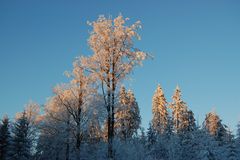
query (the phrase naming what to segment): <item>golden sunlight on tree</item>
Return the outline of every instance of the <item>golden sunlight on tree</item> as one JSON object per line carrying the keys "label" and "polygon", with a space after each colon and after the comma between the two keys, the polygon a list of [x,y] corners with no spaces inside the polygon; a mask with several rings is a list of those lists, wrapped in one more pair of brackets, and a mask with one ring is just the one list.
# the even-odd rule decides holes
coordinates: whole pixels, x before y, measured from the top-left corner
{"label": "golden sunlight on tree", "polygon": [[[145,89],[153,89],[146,80],[138,92],[134,92],[135,88],[127,80],[136,67],[142,66],[143,62],[151,56],[137,47],[136,46],[136,41],[140,40],[139,29],[141,29],[141,24],[139,20],[134,23],[120,15],[114,18],[101,15],[96,21],[88,22],[91,29],[88,39],[88,43],[91,53],[87,56],[79,56],[74,59],[71,71],[64,72],[68,79],[67,82],[58,84],[52,88],[52,93],[43,105],[30,101],[25,107],[23,112],[17,113],[14,120],[9,119],[6,115],[0,122],[0,160],[121,160],[238,160],[240,156],[240,122],[238,125],[236,138],[232,132],[222,121],[219,115],[213,112],[207,114],[202,125],[196,122],[194,113],[183,99],[181,90],[178,85],[173,94],[171,103],[168,101],[167,96],[159,84],[152,95],[152,103],[145,105],[137,102],[140,98],[138,93],[142,96],[142,100],[147,102],[148,97],[145,94]],[[152,111],[152,115],[147,131],[145,130],[141,113],[147,110]],[[159,74],[156,67],[152,67],[154,74]],[[145,76],[141,71],[141,75]]]}
{"label": "golden sunlight on tree", "polygon": [[103,16],[99,16],[98,20],[91,23],[89,23],[93,28],[88,41],[89,45],[93,52],[93,55],[90,57],[81,57],[81,62],[83,67],[88,71],[89,75],[95,79],[99,83],[101,91],[102,92],[107,112],[108,138],[108,155],[111,159],[113,156],[113,148],[112,146],[114,134],[115,111],[116,99],[116,93],[122,81],[133,69],[136,65],[141,65],[143,60],[147,58],[147,54],[134,47],[134,38],[141,39],[137,32],[140,27],[140,21],[128,26],[126,22],[128,18],[125,19],[120,15],[114,19],[106,18]]}

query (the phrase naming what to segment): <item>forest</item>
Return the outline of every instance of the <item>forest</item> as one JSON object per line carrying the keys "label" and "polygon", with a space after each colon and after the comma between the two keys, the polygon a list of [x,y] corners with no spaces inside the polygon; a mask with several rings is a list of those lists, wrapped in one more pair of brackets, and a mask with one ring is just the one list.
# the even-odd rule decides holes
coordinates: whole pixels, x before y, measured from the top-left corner
{"label": "forest", "polygon": [[141,116],[139,106],[133,90],[125,87],[131,74],[136,67],[143,66],[143,61],[154,58],[150,54],[135,47],[134,42],[141,39],[138,31],[141,27],[140,20],[130,25],[126,22],[130,20],[120,15],[115,18],[101,16],[95,21],[87,23],[92,27],[88,40],[89,47],[92,51],[92,55],[88,56],[80,56],[75,59],[72,70],[64,73],[69,79],[69,83],[59,83],[54,87],[52,95],[43,106],[32,101],[27,104],[22,112],[16,114],[15,118],[12,120],[6,115],[1,117],[0,130],[0,160],[102,160],[106,159],[115,160],[240,160],[240,122],[234,134],[227,125],[223,124],[222,120],[216,112],[211,112],[207,113],[203,122],[197,123],[193,113],[182,98],[181,90],[178,85],[173,94],[171,102],[167,102],[163,89],[160,85],[157,86],[152,98],[152,119],[149,125],[145,130],[141,125]]}

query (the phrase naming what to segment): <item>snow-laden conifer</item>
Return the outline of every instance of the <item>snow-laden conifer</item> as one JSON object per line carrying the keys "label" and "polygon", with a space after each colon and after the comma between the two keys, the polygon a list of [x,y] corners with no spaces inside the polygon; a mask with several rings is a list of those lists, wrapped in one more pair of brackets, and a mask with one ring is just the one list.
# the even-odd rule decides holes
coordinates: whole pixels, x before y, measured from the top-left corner
{"label": "snow-laden conifer", "polygon": [[160,134],[164,133],[166,131],[168,123],[168,117],[167,102],[162,89],[160,85],[158,85],[156,90],[152,99],[152,111],[153,115],[152,124],[154,129]]}
{"label": "snow-laden conifer", "polygon": [[189,126],[188,109],[186,103],[182,100],[181,95],[181,91],[179,87],[180,86],[177,86],[173,96],[172,98],[173,102],[171,103],[170,107],[172,110],[172,116],[174,128],[175,132],[177,133],[185,131],[188,127]]}
{"label": "snow-laden conifer", "polygon": [[115,129],[116,133],[121,139],[126,140],[127,138],[131,138],[133,135],[137,133],[137,131],[140,127],[141,119],[138,104],[132,91],[130,90],[127,92],[126,93],[125,87],[122,86],[120,90],[119,97],[119,103],[118,108],[116,112],[116,116]]}
{"label": "snow-laden conifer", "polygon": [[0,159],[3,160],[7,160],[9,157],[9,152],[11,148],[10,147],[10,137],[11,139],[10,132],[10,127],[9,118],[6,116],[4,116],[1,122],[0,127]]}
{"label": "snow-laden conifer", "polygon": [[18,117],[17,117],[16,121],[13,126],[13,135],[11,145],[11,159],[14,160],[27,160],[31,159],[31,152],[32,142],[30,136],[30,123],[25,111]]}

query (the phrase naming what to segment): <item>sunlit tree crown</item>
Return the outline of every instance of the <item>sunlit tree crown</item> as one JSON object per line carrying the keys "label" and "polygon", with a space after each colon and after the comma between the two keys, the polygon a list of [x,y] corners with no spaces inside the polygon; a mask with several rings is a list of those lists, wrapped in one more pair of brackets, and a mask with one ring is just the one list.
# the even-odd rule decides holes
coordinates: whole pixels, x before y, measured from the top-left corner
{"label": "sunlit tree crown", "polygon": [[168,121],[168,118],[167,103],[166,99],[165,99],[163,91],[160,85],[158,85],[156,90],[152,99],[152,110],[153,116],[152,123],[153,127],[158,133],[162,133],[166,130]]}

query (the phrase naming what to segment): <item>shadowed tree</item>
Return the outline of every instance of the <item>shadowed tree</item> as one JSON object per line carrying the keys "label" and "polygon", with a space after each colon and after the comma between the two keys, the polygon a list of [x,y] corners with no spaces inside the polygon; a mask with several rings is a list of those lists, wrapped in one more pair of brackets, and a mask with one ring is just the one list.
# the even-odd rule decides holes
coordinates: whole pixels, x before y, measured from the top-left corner
{"label": "shadowed tree", "polygon": [[80,156],[80,149],[81,143],[83,139],[83,130],[82,128],[84,124],[82,123],[86,123],[87,119],[86,114],[86,104],[90,94],[92,91],[90,87],[89,88],[90,80],[84,73],[84,70],[80,63],[80,59],[79,58],[74,61],[73,66],[74,67],[72,72],[68,72],[67,75],[68,76],[73,78],[70,84],[59,85],[55,87],[54,91],[58,100],[62,105],[60,106],[64,107],[69,116],[69,119],[72,119],[74,123],[73,122],[72,128],[74,135],[75,138],[76,154],[79,160]]}
{"label": "shadowed tree", "polygon": [[7,160],[7,158],[9,157],[9,153],[10,137],[11,139],[10,134],[10,127],[9,120],[7,116],[4,116],[0,125],[0,159],[3,160]]}
{"label": "shadowed tree", "polygon": [[28,119],[25,111],[18,116],[20,117],[17,117],[16,121],[13,126],[13,135],[11,147],[11,159],[16,160],[27,160],[31,159],[31,152],[32,142],[30,138],[30,123]]}

